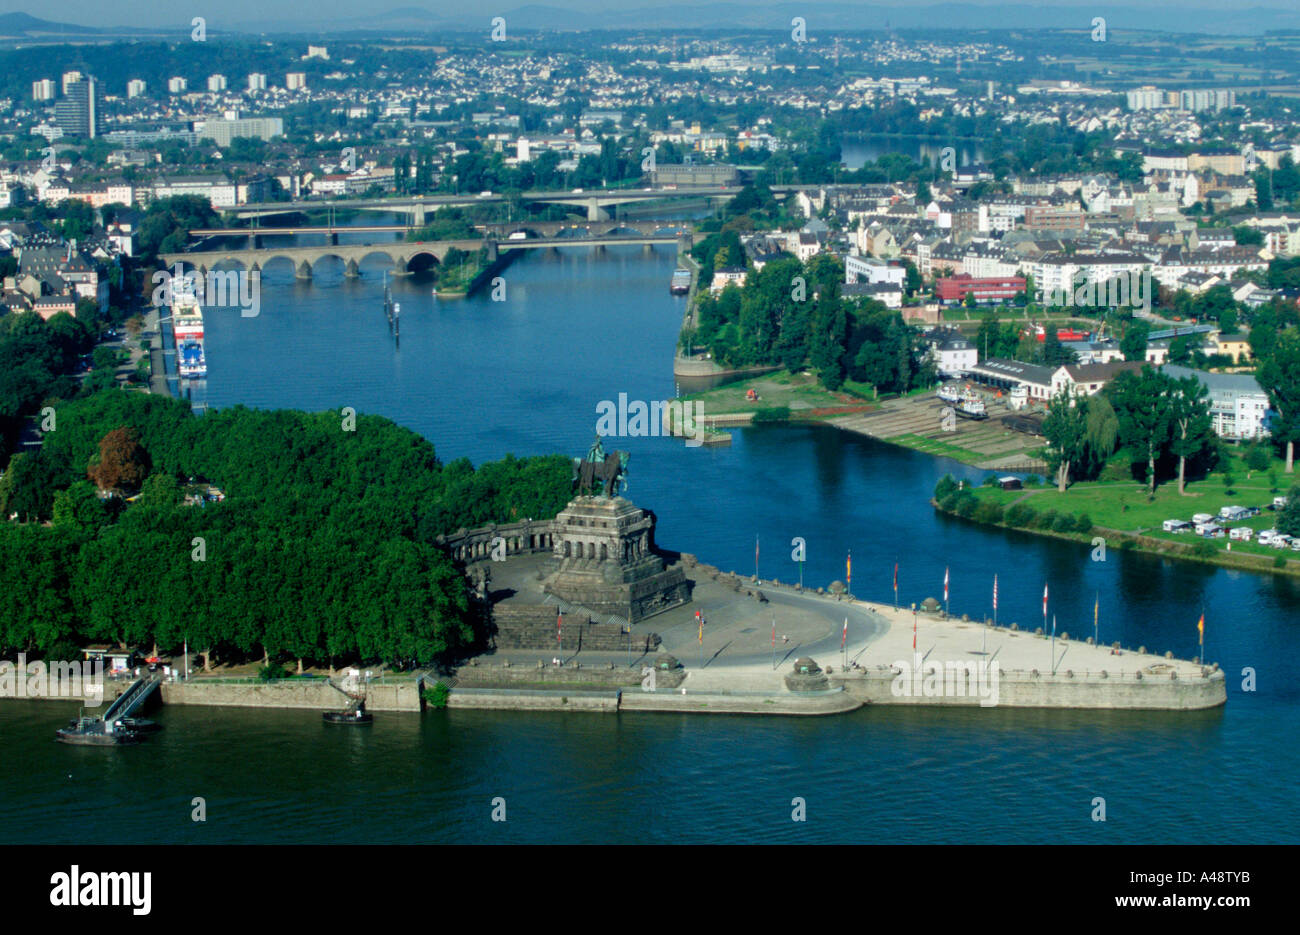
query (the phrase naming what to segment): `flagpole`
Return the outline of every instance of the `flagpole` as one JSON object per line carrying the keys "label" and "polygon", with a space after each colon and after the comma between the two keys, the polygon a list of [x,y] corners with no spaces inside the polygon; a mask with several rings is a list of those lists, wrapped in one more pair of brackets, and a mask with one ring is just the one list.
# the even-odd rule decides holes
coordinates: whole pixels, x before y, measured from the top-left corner
{"label": "flagpole", "polygon": [[1055,615],[1053,615],[1052,622],[1052,629],[1050,647],[1050,652],[1051,664],[1050,671],[1054,676],[1055,670],[1055,662],[1054,647],[1056,624],[1056,620]]}
{"label": "flagpole", "polygon": [[1099,647],[1099,629],[1098,625],[1099,607],[1099,589],[1096,594],[1094,609],[1094,645]]}
{"label": "flagpole", "polygon": [[775,619],[773,615],[772,622],[772,633],[771,637],[772,651],[772,667],[774,671],[777,667],[776,658],[776,649],[775,636],[776,634]]}
{"label": "flagpole", "polygon": [[755,569],[754,576],[756,580],[758,579],[759,563],[759,535],[756,533],[755,548]]}

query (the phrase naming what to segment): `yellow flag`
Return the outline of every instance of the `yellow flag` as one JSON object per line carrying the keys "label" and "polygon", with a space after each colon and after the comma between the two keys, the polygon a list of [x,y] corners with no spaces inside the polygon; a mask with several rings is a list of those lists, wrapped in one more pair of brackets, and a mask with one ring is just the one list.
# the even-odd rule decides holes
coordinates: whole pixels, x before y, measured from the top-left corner
{"label": "yellow flag", "polygon": [[1202,614],[1198,622],[1198,632],[1202,641],[1203,641],[1204,629],[1204,614]]}

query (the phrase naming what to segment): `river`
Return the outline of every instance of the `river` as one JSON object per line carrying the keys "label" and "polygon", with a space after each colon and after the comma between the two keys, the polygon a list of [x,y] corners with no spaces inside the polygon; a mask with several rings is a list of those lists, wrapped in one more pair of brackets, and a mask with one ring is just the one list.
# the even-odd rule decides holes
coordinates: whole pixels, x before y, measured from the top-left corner
{"label": "river", "polygon": [[[1206,613],[1206,656],[1229,673],[1226,708],[1194,713],[867,709],[833,718],[456,712],[379,715],[370,731],[328,729],[317,713],[165,708],[156,715],[166,729],[137,748],[110,750],[58,746],[49,735],[72,708],[32,702],[0,704],[0,732],[25,768],[0,774],[0,800],[25,820],[6,823],[0,841],[112,841],[129,835],[144,814],[159,842],[630,842],[698,841],[993,842],[1294,842],[1300,691],[1285,662],[1300,653],[1300,588],[1295,581],[1112,551],[1100,562],[1084,546],[979,526],[935,514],[926,500],[942,473],[980,480],[982,471],[819,426],[765,426],[736,430],[729,448],[690,448],[671,438],[617,438],[605,445],[631,451],[629,498],[658,514],[657,541],[725,568],[752,572],[757,535],[760,575],[795,580],[791,538],[807,540],[806,583],[840,579],[851,548],[855,594],[888,602],[895,561],[903,603],[940,595],[948,568],[953,612],[989,614],[993,575],[999,575],[999,620],[1038,627],[1045,580],[1062,631],[1089,636],[1097,598],[1101,639],[1194,657],[1201,609]],[[672,250],[624,247],[532,253],[505,269],[506,299],[436,300],[420,276],[393,280],[402,311],[399,349],[381,313],[382,267],[366,265],[359,281],[331,275],[296,283],[289,267],[268,266],[257,318],[218,308],[207,313],[208,404],[322,409],[346,406],[383,414],[432,439],[442,460],[587,450],[600,400],[665,398],[674,394],[670,360],[685,300],[668,296]],[[207,798],[208,822],[189,820],[193,796]],[[509,821],[490,821],[493,797],[505,798]],[[789,820],[795,796],[807,801],[808,822]],[[1106,799],[1107,822],[1091,821],[1097,796]],[[1246,668],[1255,670],[1256,690],[1242,690]]]}

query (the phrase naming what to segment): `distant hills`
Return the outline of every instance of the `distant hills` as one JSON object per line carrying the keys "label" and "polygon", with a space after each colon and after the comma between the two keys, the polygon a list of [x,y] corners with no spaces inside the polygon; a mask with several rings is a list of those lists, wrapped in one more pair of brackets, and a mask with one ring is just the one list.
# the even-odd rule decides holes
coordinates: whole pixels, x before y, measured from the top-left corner
{"label": "distant hills", "polygon": [[50,35],[58,35],[81,36],[98,34],[100,30],[89,27],[43,20],[25,13],[14,13],[0,14],[0,37],[46,37]]}
{"label": "distant hills", "polygon": [[[1233,10],[1207,8],[1175,0],[1157,5],[1138,4],[1047,6],[1018,3],[939,2],[927,5],[899,5],[809,0],[780,0],[774,3],[747,2],[653,3],[641,0],[646,5],[628,8],[611,3],[594,10],[576,10],[557,5],[527,4],[508,10],[491,10],[475,5],[451,5],[441,11],[410,4],[379,13],[337,17],[317,14],[306,29],[303,20],[277,13],[233,31],[226,20],[223,32],[326,36],[368,33],[424,35],[445,32],[489,32],[492,16],[504,15],[508,30],[569,32],[581,30],[789,30],[792,18],[803,17],[810,40],[832,37],[836,32],[894,29],[958,30],[1059,29],[1090,30],[1093,17],[1105,17],[1108,29],[1224,35],[1261,35],[1267,32],[1300,30],[1300,7],[1255,7]],[[148,35],[189,29],[188,21],[171,26],[95,28],[43,20],[25,13],[0,14],[0,37],[37,39]]]}

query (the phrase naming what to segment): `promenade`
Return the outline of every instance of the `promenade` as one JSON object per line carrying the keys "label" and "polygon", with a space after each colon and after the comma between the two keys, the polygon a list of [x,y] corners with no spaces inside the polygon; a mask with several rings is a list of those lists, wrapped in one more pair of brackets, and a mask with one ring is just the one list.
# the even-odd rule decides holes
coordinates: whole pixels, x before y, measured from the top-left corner
{"label": "promenade", "polygon": [[[1222,672],[1191,660],[1166,658],[1161,647],[1133,648],[1089,645],[1086,634],[1058,632],[1057,640],[1032,632],[1038,621],[1028,630],[999,626],[879,603],[797,589],[794,585],[732,575],[688,560],[683,564],[694,589],[691,603],[643,621],[631,629],[636,637],[658,632],[663,642],[659,652],[674,655],[685,670],[681,685],[669,694],[624,688],[622,708],[669,710],[749,710],[776,713],[833,713],[863,704],[979,704],[975,688],[982,666],[986,679],[995,663],[1001,684],[996,705],[1023,707],[1192,709],[1219,706],[1227,700]],[[503,650],[480,657],[477,666],[549,667],[557,657],[577,672],[611,668],[638,675],[656,654],[593,652],[558,645],[552,650]],[[492,591],[501,602],[543,604],[540,577],[547,557],[530,554],[492,565]],[[811,657],[828,676],[828,691],[846,696],[836,701],[811,693],[791,692],[784,681],[797,659]],[[922,690],[920,673],[936,668],[948,691],[937,695]],[[897,676],[903,669],[918,669],[913,692],[897,694]],[[956,670],[965,690],[954,696],[951,672]],[[704,635],[701,643],[697,609],[704,617]]]}

